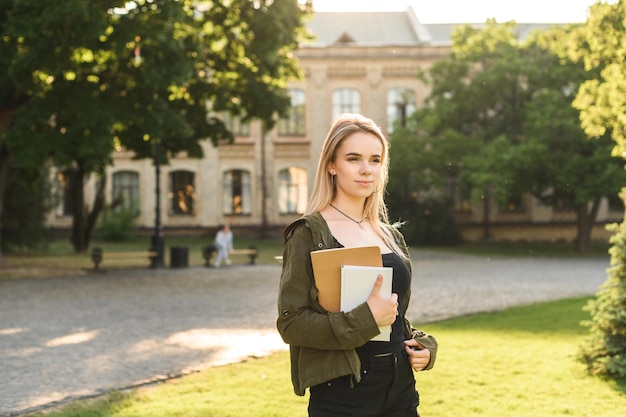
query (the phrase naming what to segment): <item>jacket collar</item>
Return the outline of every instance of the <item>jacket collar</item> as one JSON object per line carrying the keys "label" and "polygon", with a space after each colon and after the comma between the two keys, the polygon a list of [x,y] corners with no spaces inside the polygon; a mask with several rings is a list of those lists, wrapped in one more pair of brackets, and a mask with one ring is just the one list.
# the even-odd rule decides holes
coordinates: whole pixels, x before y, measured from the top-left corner
{"label": "jacket collar", "polygon": [[300,224],[304,224],[310,229],[315,247],[318,249],[327,249],[336,247],[336,245],[331,232],[324,218],[318,211],[309,215],[306,215],[295,221],[286,227],[283,234],[285,240],[287,240],[293,232]]}

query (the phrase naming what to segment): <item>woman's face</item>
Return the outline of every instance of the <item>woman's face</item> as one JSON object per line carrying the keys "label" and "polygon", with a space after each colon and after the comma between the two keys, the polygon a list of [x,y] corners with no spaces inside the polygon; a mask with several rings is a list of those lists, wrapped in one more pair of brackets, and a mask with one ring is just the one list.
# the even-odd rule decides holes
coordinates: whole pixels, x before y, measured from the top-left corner
{"label": "woman's face", "polygon": [[354,199],[365,199],[373,193],[378,185],[382,163],[383,145],[378,137],[370,133],[356,132],[344,139],[336,152],[335,161],[331,162],[329,169],[330,174],[335,176],[337,197],[346,197]]}

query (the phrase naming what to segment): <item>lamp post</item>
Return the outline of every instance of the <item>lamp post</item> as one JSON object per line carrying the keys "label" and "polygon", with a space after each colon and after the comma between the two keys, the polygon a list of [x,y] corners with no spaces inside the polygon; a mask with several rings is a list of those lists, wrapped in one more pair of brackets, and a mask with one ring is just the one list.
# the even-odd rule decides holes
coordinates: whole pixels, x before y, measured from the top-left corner
{"label": "lamp post", "polygon": [[160,204],[161,200],[160,193],[161,195],[160,182],[160,140],[156,139],[154,142],[155,183],[155,219],[154,234],[152,238],[151,252],[156,252],[155,256],[151,257],[151,268],[160,268],[164,266],[164,240],[161,222],[161,209]]}
{"label": "lamp post", "polygon": [[268,194],[267,186],[266,181],[267,181],[266,164],[266,130],[265,123],[263,123],[262,131],[261,136],[261,184],[262,202],[261,237],[266,238],[268,234],[267,202]]}

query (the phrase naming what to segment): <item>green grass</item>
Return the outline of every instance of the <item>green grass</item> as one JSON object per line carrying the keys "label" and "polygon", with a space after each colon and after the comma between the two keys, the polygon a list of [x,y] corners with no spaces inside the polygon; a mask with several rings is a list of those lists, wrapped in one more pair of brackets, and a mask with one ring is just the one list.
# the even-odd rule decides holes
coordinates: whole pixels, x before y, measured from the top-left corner
{"label": "green grass", "polygon": [[[616,383],[587,375],[583,365],[575,358],[584,339],[584,330],[578,323],[588,315],[581,310],[588,298],[578,298],[509,309],[503,312],[475,315],[422,326],[437,337],[441,346],[434,370],[417,374],[417,384],[422,398],[421,415],[431,417],[470,416],[491,417],[513,416],[518,417],[591,416],[596,417],[614,417],[622,414],[626,403],[626,382]],[[306,416],[307,398],[293,395],[289,378],[289,359],[287,353],[280,353],[259,359],[251,359],[242,363],[206,369],[202,372],[149,387],[140,388],[124,393],[116,392],[94,400],[75,402],[59,410],[45,414],[51,417],[125,417],[145,416],[226,417],[283,417]]]}
{"label": "green grass", "polygon": [[[583,364],[577,361],[578,349],[584,342],[586,329],[579,325],[581,320],[588,318],[588,314],[581,310],[587,298],[579,298],[510,309],[503,312],[465,317],[428,326],[429,331],[437,335],[441,345],[440,358],[432,378],[426,374],[419,375],[419,384],[424,400],[421,409],[424,415],[431,416],[466,415],[485,416],[607,416],[616,416],[616,410],[626,406],[626,381],[620,385],[587,375]],[[454,394],[442,395],[441,390]]]}

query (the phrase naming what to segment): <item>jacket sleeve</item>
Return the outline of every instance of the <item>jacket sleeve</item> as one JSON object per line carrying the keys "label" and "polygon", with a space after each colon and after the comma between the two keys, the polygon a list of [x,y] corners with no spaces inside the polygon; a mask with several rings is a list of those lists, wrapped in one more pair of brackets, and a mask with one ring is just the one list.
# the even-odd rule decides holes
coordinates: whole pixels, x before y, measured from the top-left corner
{"label": "jacket sleeve", "polygon": [[436,360],[437,353],[438,347],[438,343],[434,336],[430,335],[412,327],[412,338],[414,339],[424,346],[430,353],[430,359],[428,365],[422,370],[429,370],[433,368]]}
{"label": "jacket sleeve", "polygon": [[323,350],[344,350],[353,349],[364,344],[379,333],[378,327],[367,304],[363,303],[348,313],[331,313],[324,310],[317,301],[317,290],[314,283],[310,254],[312,246],[312,239],[310,229],[304,224],[302,224],[287,236],[283,256],[283,267],[280,280],[278,299],[278,311],[277,328],[285,343],[295,346],[305,347]]}

